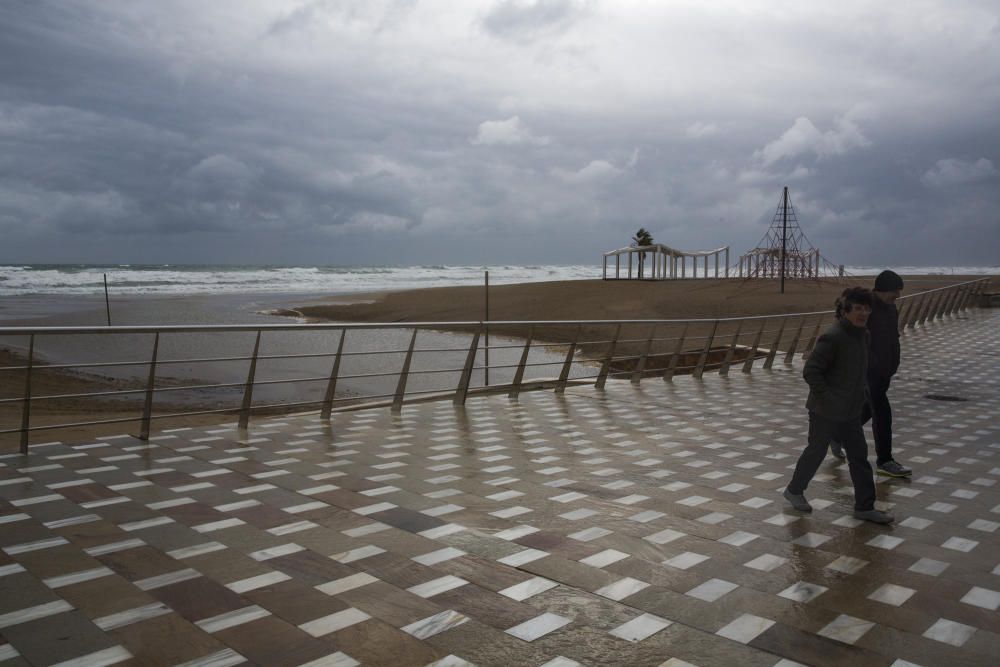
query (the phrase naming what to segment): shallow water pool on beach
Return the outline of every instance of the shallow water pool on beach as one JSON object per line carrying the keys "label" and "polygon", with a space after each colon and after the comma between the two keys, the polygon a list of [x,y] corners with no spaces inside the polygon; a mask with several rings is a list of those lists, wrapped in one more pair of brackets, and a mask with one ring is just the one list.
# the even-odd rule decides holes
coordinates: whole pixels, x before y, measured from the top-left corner
{"label": "shallow water pool on beach", "polygon": [[[297,318],[266,314],[325,296],[316,294],[291,293],[285,294],[237,294],[118,298],[110,302],[113,325],[258,324],[297,323]],[[259,354],[264,357],[307,354],[320,355],[305,359],[284,358],[260,359],[256,368],[254,405],[322,400],[340,339],[340,330],[299,331],[270,331],[262,333]],[[255,341],[255,332],[162,333],[157,356],[159,385],[183,383],[210,384],[246,383],[249,365],[247,360],[196,362],[180,360],[251,356]],[[394,394],[413,330],[404,328],[348,331],[337,386],[337,398],[374,398]],[[89,368],[85,371],[136,384],[146,380],[154,337],[150,334],[118,334],[58,335],[36,336],[35,353],[50,363],[96,363],[109,361],[135,361],[137,365]],[[419,330],[406,392],[455,390],[471,341],[471,334]],[[100,326],[107,323],[104,300],[96,297],[33,296],[4,298],[0,313],[0,326]],[[205,390],[181,390],[158,394],[157,400],[215,408],[240,405],[243,386]],[[523,341],[491,337],[489,384],[510,383],[523,348]],[[525,377],[557,377],[566,354],[564,348],[532,348],[528,363],[536,364]],[[0,337],[0,346],[22,351],[27,347],[26,336]],[[594,373],[594,369],[581,363],[574,364],[571,377]],[[486,373],[481,369],[474,372],[470,382],[472,387],[485,385]],[[475,366],[486,365],[482,339]],[[298,383],[273,383],[292,378],[312,380]]]}

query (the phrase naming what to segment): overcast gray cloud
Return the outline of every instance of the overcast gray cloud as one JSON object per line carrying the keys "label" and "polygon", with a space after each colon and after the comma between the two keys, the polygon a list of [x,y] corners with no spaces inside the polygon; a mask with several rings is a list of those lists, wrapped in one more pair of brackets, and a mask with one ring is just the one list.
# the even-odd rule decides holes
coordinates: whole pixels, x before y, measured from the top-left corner
{"label": "overcast gray cloud", "polygon": [[1000,7],[992,0],[808,3],[716,1],[509,0],[453,3],[442,0],[235,0],[108,3],[95,0],[10,0],[0,10],[0,261],[432,263],[598,262],[601,251],[624,245],[640,225],[662,242],[690,250],[728,244],[739,254],[763,237],[784,185],[789,185],[800,222],[811,240],[835,263],[996,264],[1000,242]]}

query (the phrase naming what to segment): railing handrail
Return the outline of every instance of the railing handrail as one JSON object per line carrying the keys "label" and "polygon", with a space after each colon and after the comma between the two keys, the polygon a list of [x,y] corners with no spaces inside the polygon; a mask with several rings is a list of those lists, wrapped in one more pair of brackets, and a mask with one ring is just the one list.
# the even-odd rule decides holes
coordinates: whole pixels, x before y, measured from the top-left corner
{"label": "railing handrail", "polygon": [[[0,434],[21,433],[21,452],[27,452],[29,432],[57,428],[141,421],[140,439],[148,439],[152,420],[166,417],[220,413],[239,414],[239,428],[246,429],[252,410],[319,406],[322,418],[328,419],[335,402],[391,398],[391,409],[397,413],[404,403],[420,400],[429,395],[452,396],[455,404],[463,404],[470,393],[508,392],[513,399],[521,390],[550,388],[561,394],[568,385],[592,380],[600,390],[608,377],[628,377],[637,384],[643,376],[662,370],[663,380],[669,382],[679,370],[690,370],[697,380],[708,367],[726,376],[738,348],[747,351],[741,372],[749,373],[755,361],[765,359],[761,369],[770,370],[781,347],[784,364],[790,364],[803,342],[802,357],[809,355],[830,310],[791,313],[717,318],[598,320],[519,320],[359,323],[317,323],[216,325],[0,327],[0,336],[29,336],[26,366],[3,366],[0,371],[24,371],[24,391],[21,398],[4,398],[0,403],[22,403],[21,428],[0,429]],[[151,357],[147,362],[108,362],[108,366],[147,365],[149,370],[144,388],[40,395],[33,398],[46,401],[146,394],[142,417],[38,426],[31,424],[32,374],[46,367],[36,365],[36,335],[155,334]],[[207,332],[251,332],[257,334],[252,355],[158,360],[158,344],[162,333],[202,333]],[[959,313],[988,286],[989,276],[906,295],[914,301],[900,312],[899,331]],[[490,328],[529,327],[519,364],[494,364],[495,369],[517,368],[513,382],[489,385],[489,356],[483,366],[476,364],[480,335]],[[250,361],[246,381],[156,387],[158,365],[233,361]],[[196,410],[167,415],[153,415],[153,396],[166,392],[243,387],[242,405],[214,410]],[[472,335],[462,368],[410,368],[414,353],[464,352],[465,348],[422,348],[416,345],[418,330],[467,329]],[[263,355],[259,350],[263,331],[340,331],[336,352]],[[256,379],[256,367],[259,360],[334,357],[329,375]],[[260,386],[326,382],[324,399],[263,405],[253,405],[254,388]],[[343,344],[350,331],[403,329],[413,331],[408,349],[346,351]],[[528,354],[539,328],[549,326],[575,329],[574,339],[552,344],[536,342],[534,349],[565,346],[564,361],[529,362]],[[395,355],[406,353],[401,370],[340,374],[340,359],[351,356]],[[336,397],[337,381],[398,376],[397,390],[390,394]],[[458,373],[460,378],[454,390],[407,388],[408,377],[437,373]],[[597,349],[610,342],[601,363],[596,355],[584,360],[601,365],[597,375],[571,375],[577,348]],[[558,378],[523,378],[525,367],[562,365]],[[612,340],[580,340],[585,327],[616,326]],[[621,338],[622,325],[650,325],[649,335],[638,338]],[[679,337],[655,337],[658,325],[683,325]],[[101,362],[51,365],[50,370],[102,366]],[[642,346],[642,353],[616,354],[617,347],[627,343]],[[646,369],[647,360],[670,355],[663,368]],[[672,352],[653,350],[653,342],[677,342]],[[725,354],[722,360],[708,360],[717,339]],[[689,335],[691,324],[710,325],[710,333]],[[484,370],[484,387],[470,386],[471,375]],[[752,347],[739,343],[741,336],[753,337]],[[684,342],[699,343],[698,349],[684,351]],[[719,326],[726,323],[738,325],[728,332]],[[775,334],[765,349],[764,334]],[[747,321],[760,322],[758,327],[743,327]],[[680,360],[694,353],[698,360],[689,366],[692,359]],[[516,349],[519,345],[505,345],[495,349]],[[779,324],[776,330],[766,328],[774,320]],[[785,342],[786,330],[793,338]]]}

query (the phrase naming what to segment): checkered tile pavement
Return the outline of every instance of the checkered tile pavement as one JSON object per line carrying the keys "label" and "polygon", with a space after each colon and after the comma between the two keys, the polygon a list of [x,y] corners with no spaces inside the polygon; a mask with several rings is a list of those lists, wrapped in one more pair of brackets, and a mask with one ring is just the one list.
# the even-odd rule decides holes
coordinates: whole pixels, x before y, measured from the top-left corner
{"label": "checkered tile pavement", "polygon": [[[817,511],[802,517],[780,498],[806,433],[801,361],[752,374],[608,384],[606,391],[578,387],[561,396],[546,392],[470,399],[464,410],[445,402],[408,406],[397,416],[384,409],[336,414],[330,423],[308,414],[257,421],[246,435],[230,427],[173,430],[143,442],[126,435],[87,442],[36,444],[29,455],[0,456],[0,665],[487,665],[565,666],[578,665],[994,665],[1000,652],[1000,422],[1000,313],[974,311],[904,334],[904,366],[891,391],[897,425],[896,458],[916,469],[912,480],[878,480],[879,505],[898,516],[891,528],[859,523],[851,517],[851,486],[845,464],[830,457],[806,493]],[[928,395],[954,396],[965,401],[931,400]]]}

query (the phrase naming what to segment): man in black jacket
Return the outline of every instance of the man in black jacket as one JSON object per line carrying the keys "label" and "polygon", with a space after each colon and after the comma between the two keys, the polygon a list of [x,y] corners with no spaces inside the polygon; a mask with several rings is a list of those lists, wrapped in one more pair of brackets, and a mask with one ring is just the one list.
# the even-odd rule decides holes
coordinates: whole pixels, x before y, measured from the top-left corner
{"label": "man in black jacket", "polygon": [[[905,477],[912,474],[912,470],[894,460],[892,452],[892,412],[887,394],[892,378],[898,369],[900,360],[898,313],[895,303],[903,288],[903,282],[900,276],[891,270],[885,270],[877,276],[874,284],[872,308],[867,324],[870,335],[867,381],[869,400],[862,417],[862,425],[871,419],[876,452],[876,472],[881,475],[896,477]],[[831,450],[836,457],[844,458],[844,452],[839,442],[831,442]]]}
{"label": "man in black jacket", "polygon": [[867,444],[862,427],[862,412],[866,403],[866,376],[868,361],[868,331],[865,327],[872,308],[872,295],[866,288],[854,287],[844,291],[837,302],[837,321],[817,341],[804,367],[803,376],[810,388],[806,406],[809,412],[808,443],[797,462],[793,476],[783,494],[796,510],[810,512],[812,508],[803,493],[826,455],[827,447],[831,440],[839,442],[845,451],[854,488],[854,518],[882,524],[893,522],[893,516],[874,508],[876,494],[872,470],[867,458]]}

